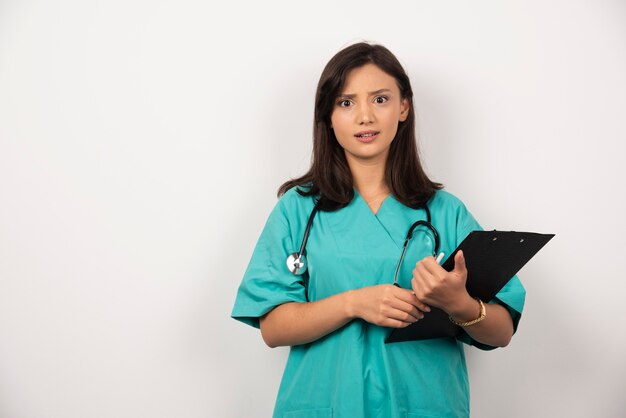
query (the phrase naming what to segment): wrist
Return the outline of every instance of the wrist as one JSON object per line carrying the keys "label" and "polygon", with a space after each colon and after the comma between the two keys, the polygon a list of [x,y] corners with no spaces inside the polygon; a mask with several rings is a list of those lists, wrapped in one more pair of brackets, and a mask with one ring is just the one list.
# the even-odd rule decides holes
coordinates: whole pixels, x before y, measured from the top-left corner
{"label": "wrist", "polygon": [[350,290],[343,293],[343,300],[344,312],[347,318],[350,320],[357,318],[357,314],[356,293],[359,290]]}
{"label": "wrist", "polygon": [[464,296],[458,300],[458,302],[452,306],[447,312],[449,316],[453,319],[458,322],[464,322],[472,320],[478,317],[480,313],[480,305],[475,298],[471,297],[466,291]]}
{"label": "wrist", "polygon": [[467,327],[475,324],[480,322],[485,319],[486,315],[486,308],[483,303],[479,298],[475,298],[475,299],[478,303],[480,308],[479,315],[474,319],[468,321],[460,322],[456,320],[451,316],[449,316],[450,321],[456,325],[463,327]]}

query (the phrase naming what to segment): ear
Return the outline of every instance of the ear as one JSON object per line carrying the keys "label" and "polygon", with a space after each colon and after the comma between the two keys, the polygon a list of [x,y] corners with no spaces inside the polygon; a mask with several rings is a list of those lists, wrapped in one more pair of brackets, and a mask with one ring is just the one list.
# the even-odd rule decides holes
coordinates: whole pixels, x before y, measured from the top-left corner
{"label": "ear", "polygon": [[406,99],[402,99],[400,116],[399,119],[400,122],[403,122],[408,118],[410,107],[409,101],[405,98]]}

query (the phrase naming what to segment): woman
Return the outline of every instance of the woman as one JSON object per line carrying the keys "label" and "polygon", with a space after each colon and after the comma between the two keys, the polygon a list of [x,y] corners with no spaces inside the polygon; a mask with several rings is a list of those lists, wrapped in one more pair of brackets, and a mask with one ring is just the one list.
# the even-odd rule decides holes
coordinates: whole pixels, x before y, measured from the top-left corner
{"label": "woman", "polygon": [[[457,253],[453,272],[443,270],[433,256],[433,234],[424,227],[415,231],[397,278],[400,286],[392,286],[396,264],[409,226],[430,212],[432,224],[439,230],[441,252],[451,254],[468,233],[481,228],[462,203],[427,177],[420,164],[416,146],[413,95],[408,77],[394,55],[383,46],[360,43],[344,48],[329,61],[321,76],[316,93],[313,158],[310,170],[302,177],[284,183],[279,190],[280,199],[266,223],[240,287],[232,314],[234,318],[259,328],[268,346],[292,346],[277,398],[274,417],[469,417],[469,387],[462,342],[486,349],[508,345],[522,313],[525,291],[516,276],[490,301],[479,301],[467,293],[465,286],[467,274],[462,253]],[[405,327],[429,314],[431,307],[441,308],[465,331],[458,337],[384,344],[392,328]],[[309,269],[302,275],[294,275],[284,260],[300,248],[309,215],[316,206],[306,248]]]}

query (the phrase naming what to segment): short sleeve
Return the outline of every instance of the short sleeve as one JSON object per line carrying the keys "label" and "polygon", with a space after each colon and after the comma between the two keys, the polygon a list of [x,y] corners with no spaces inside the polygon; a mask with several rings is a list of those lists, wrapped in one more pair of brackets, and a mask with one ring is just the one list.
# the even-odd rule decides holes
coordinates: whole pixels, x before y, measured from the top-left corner
{"label": "short sleeve", "polygon": [[296,251],[290,231],[288,212],[282,200],[276,205],[270,215],[259,238],[237,293],[231,317],[259,329],[259,318],[277,306],[287,302],[302,302],[306,301],[302,276],[296,276],[287,269],[286,261],[289,254]]}
{"label": "short sleeve", "polygon": [[[526,292],[517,275],[510,279],[489,303],[497,303],[505,307],[511,316],[513,323],[514,334],[516,332],[523,310]],[[483,229],[480,225],[466,208],[462,204],[458,211],[457,224],[457,247],[470,232]],[[479,342],[470,337],[466,332],[461,332],[457,337],[458,340],[483,350],[491,350],[497,348]]]}

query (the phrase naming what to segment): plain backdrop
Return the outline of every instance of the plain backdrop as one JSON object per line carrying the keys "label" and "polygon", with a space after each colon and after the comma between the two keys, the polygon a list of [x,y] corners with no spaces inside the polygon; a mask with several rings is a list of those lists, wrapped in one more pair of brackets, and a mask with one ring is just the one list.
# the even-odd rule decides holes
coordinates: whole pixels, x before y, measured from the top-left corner
{"label": "plain backdrop", "polygon": [[310,160],[314,88],[324,65],[338,50],[357,40],[382,42],[398,56],[412,79],[419,122],[419,145],[429,175],[462,200],[485,228],[556,233],[556,237],[519,273],[528,293],[520,329],[509,347],[486,353],[468,347],[473,417],[622,417],[626,412],[625,214],[626,210],[626,2],[619,0],[498,1],[494,0],[250,2],[106,0],[0,0],[0,418],[269,417],[289,349],[267,349],[257,331],[229,318],[237,288],[281,182],[305,172]]}

